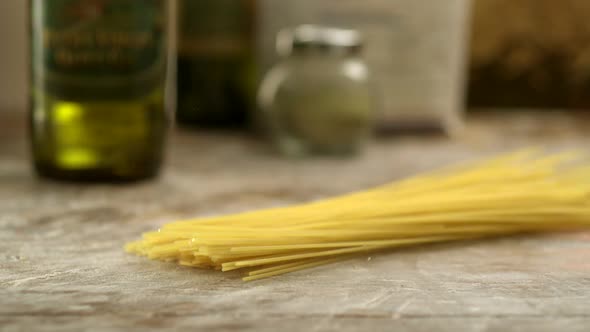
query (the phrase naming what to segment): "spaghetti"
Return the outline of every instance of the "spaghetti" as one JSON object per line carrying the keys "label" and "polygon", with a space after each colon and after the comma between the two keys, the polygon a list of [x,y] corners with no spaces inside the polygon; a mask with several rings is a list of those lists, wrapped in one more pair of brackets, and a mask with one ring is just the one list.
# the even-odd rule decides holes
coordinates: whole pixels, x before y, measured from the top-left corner
{"label": "spaghetti", "polygon": [[546,156],[536,151],[527,150],[491,160],[450,168],[418,176],[365,191],[296,206],[276,208],[224,216],[181,221],[168,224],[157,231],[144,234],[142,239],[126,246],[126,251],[158,260],[173,261],[185,266],[217,269],[223,271],[246,270],[245,281],[261,279],[344,260],[356,255],[414,245],[480,238],[518,233],[572,230],[590,227],[590,167],[581,154],[571,152]]}

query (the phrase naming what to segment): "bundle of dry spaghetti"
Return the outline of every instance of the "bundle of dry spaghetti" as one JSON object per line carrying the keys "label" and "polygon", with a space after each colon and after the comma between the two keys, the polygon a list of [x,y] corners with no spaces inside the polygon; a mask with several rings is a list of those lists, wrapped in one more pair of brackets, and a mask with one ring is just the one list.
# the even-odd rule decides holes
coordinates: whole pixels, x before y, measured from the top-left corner
{"label": "bundle of dry spaghetti", "polygon": [[247,272],[244,280],[260,279],[330,263],[370,252],[421,244],[480,238],[518,233],[572,230],[590,227],[590,165],[581,154],[573,152],[547,155],[534,151],[523,151],[494,159],[430,173],[362,192],[296,206],[269,209],[226,216],[180,221],[165,225],[158,231],[144,234],[143,239],[127,245],[127,251],[154,259],[177,262],[181,265],[216,269],[224,271],[243,269]]}

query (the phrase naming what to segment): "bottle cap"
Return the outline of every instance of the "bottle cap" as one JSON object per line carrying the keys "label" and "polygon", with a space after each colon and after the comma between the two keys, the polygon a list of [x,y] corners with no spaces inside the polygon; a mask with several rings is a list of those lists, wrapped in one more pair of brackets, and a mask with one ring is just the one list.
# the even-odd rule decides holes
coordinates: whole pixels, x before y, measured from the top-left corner
{"label": "bottle cap", "polygon": [[311,50],[339,51],[345,53],[359,53],[363,46],[363,39],[361,33],[356,30],[312,25],[302,25],[295,28],[291,28],[280,31],[277,37],[277,52],[283,56],[287,56],[296,51]]}

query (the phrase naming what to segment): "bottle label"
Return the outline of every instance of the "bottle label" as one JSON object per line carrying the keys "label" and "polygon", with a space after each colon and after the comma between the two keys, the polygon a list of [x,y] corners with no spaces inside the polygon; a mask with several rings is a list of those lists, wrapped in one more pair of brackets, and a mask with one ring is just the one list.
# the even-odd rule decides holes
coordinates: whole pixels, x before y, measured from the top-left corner
{"label": "bottle label", "polygon": [[[32,0],[32,47],[33,85],[42,84],[54,96],[77,99],[132,98],[148,94],[155,88],[162,85],[166,69],[166,39],[167,15],[166,0]],[[43,82],[34,82],[39,78]]]}
{"label": "bottle label", "polygon": [[250,52],[251,42],[253,38],[253,32],[254,24],[253,20],[254,2],[250,0],[181,0],[179,4],[179,56],[194,57],[214,57],[218,59],[240,57]]}

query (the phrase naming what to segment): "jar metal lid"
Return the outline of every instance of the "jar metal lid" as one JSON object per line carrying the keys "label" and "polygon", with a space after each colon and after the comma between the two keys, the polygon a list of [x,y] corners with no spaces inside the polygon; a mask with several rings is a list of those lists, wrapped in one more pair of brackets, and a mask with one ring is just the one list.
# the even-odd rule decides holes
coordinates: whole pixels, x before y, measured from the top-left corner
{"label": "jar metal lid", "polygon": [[277,51],[280,55],[287,56],[291,54],[296,50],[308,49],[331,50],[339,50],[352,53],[359,52],[362,48],[364,41],[360,32],[353,29],[347,29],[314,25],[302,25],[295,28],[290,28],[280,31],[277,37]]}

